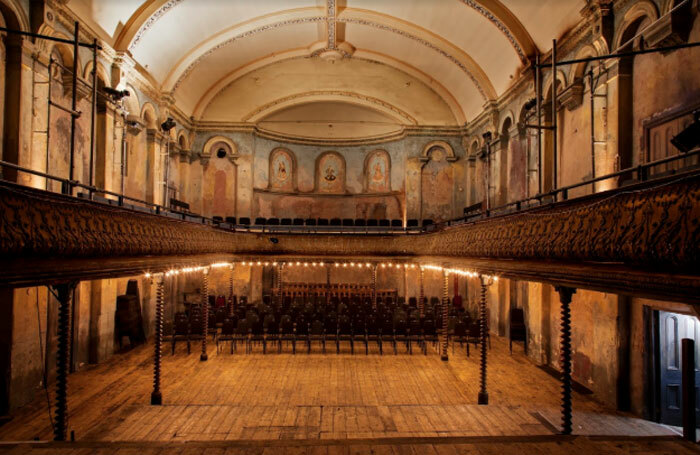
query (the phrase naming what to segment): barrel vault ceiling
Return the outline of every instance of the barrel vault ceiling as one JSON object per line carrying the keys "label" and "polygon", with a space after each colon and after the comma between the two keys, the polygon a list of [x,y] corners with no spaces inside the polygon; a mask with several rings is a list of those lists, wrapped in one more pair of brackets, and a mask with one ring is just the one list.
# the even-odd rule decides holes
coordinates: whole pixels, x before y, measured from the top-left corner
{"label": "barrel vault ceiling", "polygon": [[533,54],[550,50],[552,39],[560,37],[577,23],[587,0],[174,0],[69,0],[68,6],[118,51],[128,51],[137,63],[157,81],[159,91],[172,94],[178,108],[187,115],[203,121],[260,123],[272,128],[279,126],[291,135],[299,127],[287,125],[297,120],[320,134],[326,113],[333,113],[333,120],[353,122],[365,118],[373,135],[408,125],[458,126],[475,118],[487,103],[506,92]]}

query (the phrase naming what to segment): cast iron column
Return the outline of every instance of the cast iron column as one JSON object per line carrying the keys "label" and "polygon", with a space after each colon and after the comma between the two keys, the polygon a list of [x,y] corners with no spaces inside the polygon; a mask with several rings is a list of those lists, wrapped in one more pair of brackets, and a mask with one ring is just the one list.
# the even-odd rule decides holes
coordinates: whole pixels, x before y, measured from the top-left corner
{"label": "cast iron column", "polygon": [[443,268],[443,281],[442,316],[442,343],[441,360],[448,361],[448,318],[449,310],[448,312],[449,304],[449,273]]}
{"label": "cast iron column", "polygon": [[162,396],[160,388],[161,376],[162,343],[163,331],[164,296],[164,275],[160,273],[156,279],[156,294],[155,329],[156,329],[155,338],[154,366],[153,379],[153,390],[151,396],[151,405],[162,405]]}
{"label": "cast iron column", "polygon": [[206,268],[203,269],[202,283],[201,300],[203,308],[202,314],[203,318],[202,322],[203,328],[202,351],[200,358],[201,361],[205,361],[208,360],[207,349],[208,321],[209,317],[208,286],[208,274],[209,270]]}
{"label": "cast iron column", "polygon": [[65,283],[55,286],[55,295],[59,302],[57,328],[58,334],[56,371],[56,408],[55,415],[56,419],[54,429],[54,440],[59,441],[65,441],[67,437],[67,388],[70,346],[70,321],[71,303],[73,292],[77,283],[74,282],[70,283]]}
{"label": "cast iron column", "polygon": [[277,291],[278,301],[281,305],[283,301],[282,294],[282,279],[283,263],[279,262],[278,264],[277,271]]}
{"label": "cast iron column", "polygon": [[481,296],[479,306],[480,340],[480,349],[481,353],[480,360],[480,390],[478,396],[478,404],[483,405],[487,405],[489,400],[487,389],[487,338],[488,334],[487,313],[487,289],[493,282],[493,278],[484,275],[480,275],[481,287]]}
{"label": "cast iron column", "polygon": [[376,310],[377,306],[377,290],[376,286],[377,280],[377,271],[378,265],[374,263],[372,270],[372,293],[373,305],[373,309]]}
{"label": "cast iron column", "polygon": [[420,288],[419,303],[418,301],[419,307],[419,311],[421,320],[424,316],[424,302],[425,298],[424,291],[424,269],[421,265],[420,270]]}
{"label": "cast iron column", "polygon": [[229,288],[228,309],[228,313],[229,317],[233,316],[235,308],[234,307],[234,269],[235,265],[232,263],[230,268],[229,281]]}
{"label": "cast iron column", "polygon": [[560,348],[561,352],[562,376],[562,403],[561,407],[562,413],[562,434],[569,435],[572,433],[572,399],[571,376],[572,355],[571,350],[571,315],[570,306],[575,289],[561,286],[555,289],[559,293],[561,306],[561,344]]}

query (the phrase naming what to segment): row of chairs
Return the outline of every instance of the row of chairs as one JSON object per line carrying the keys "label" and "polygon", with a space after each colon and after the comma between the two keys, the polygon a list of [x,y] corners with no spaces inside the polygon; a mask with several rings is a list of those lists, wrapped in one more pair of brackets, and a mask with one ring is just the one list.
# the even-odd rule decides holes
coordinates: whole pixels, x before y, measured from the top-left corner
{"label": "row of chairs", "polygon": [[[369,219],[359,218],[355,219],[347,218],[275,218],[256,217],[251,224],[251,218],[247,217],[230,217],[214,216],[213,221],[220,223],[226,223],[231,225],[256,226],[300,226],[315,227],[319,226],[342,227],[379,227],[404,228],[402,219]],[[408,219],[406,225],[409,228],[427,227],[434,224],[434,220],[426,219],[420,221],[416,219]]]}
{"label": "row of chairs", "polygon": [[[336,343],[336,351],[340,353],[340,342],[349,341],[352,354],[356,343],[364,344],[367,354],[371,342],[377,342],[380,353],[384,353],[384,346],[389,344],[397,354],[399,345],[405,344],[407,352],[412,353],[414,344],[426,354],[428,343],[438,343],[438,329],[442,327],[439,299],[435,297],[426,302],[421,316],[416,299],[411,298],[408,303],[401,304],[389,298],[373,307],[371,299],[333,298],[329,306],[324,299],[298,297],[294,299],[285,298],[282,303],[238,306],[234,314],[227,314],[227,308],[212,308],[209,321],[209,334],[213,336],[219,348],[221,342],[230,341],[232,354],[238,343],[243,343],[248,354],[253,344],[260,343],[266,353],[268,344],[276,344],[280,353],[284,342],[290,343],[295,354],[297,343],[305,344],[309,353],[313,341],[319,341],[325,353],[327,343]],[[479,327],[465,311],[456,311],[453,306],[448,322],[448,340],[462,344],[466,343],[469,352],[469,343],[478,343]],[[203,329],[198,329],[193,324],[201,324],[201,318],[191,323],[193,315],[189,315],[190,327],[186,326],[188,318],[182,316],[176,317],[175,331],[172,337],[173,353],[176,341],[186,341],[190,353],[190,340],[201,340]]]}

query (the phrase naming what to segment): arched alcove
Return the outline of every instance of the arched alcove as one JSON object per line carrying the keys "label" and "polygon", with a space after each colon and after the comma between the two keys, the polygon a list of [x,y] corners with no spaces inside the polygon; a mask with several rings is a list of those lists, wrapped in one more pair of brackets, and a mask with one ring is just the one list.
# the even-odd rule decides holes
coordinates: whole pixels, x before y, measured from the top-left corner
{"label": "arched alcove", "polygon": [[337,152],[331,151],[327,151],[318,156],[315,163],[315,192],[321,193],[340,194],[346,193],[346,162],[344,157]]}
{"label": "arched alcove", "polygon": [[368,154],[365,159],[363,168],[364,192],[369,193],[382,193],[391,191],[391,159],[389,153],[384,150],[375,150]]}
{"label": "arched alcove", "polygon": [[268,187],[269,190],[278,191],[293,192],[297,191],[297,162],[294,153],[288,149],[279,147],[272,150],[269,156]]}

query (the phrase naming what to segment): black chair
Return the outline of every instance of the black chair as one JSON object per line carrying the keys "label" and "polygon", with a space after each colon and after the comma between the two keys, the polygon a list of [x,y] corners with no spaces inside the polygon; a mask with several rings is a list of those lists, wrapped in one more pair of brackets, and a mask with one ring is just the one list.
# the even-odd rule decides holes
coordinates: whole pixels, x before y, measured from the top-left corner
{"label": "black chair", "polygon": [[422,226],[425,228],[434,224],[434,221],[431,219],[424,219],[422,223]]}
{"label": "black chair", "polygon": [[527,343],[526,328],[523,309],[519,308],[511,308],[510,311],[509,336],[510,352],[512,355],[512,347],[513,341],[522,341],[524,344],[524,351],[527,356]]}
{"label": "black chair", "polygon": [[312,341],[319,341],[322,345],[324,355],[326,351],[326,329],[322,320],[318,319],[314,319],[311,324],[310,331],[308,337],[309,342],[309,346]]}
{"label": "black chair", "polygon": [[341,314],[338,319],[336,340],[336,344],[337,354],[341,353],[340,352],[340,342],[345,340],[350,342],[351,352],[354,355],[354,348],[352,326],[351,320],[347,314]]}
{"label": "black chair", "polygon": [[347,227],[353,227],[354,225],[354,221],[353,219],[345,218],[346,219],[342,219],[342,226]]}
{"label": "black chair", "polygon": [[236,225],[236,217],[225,217],[225,222],[230,224],[232,225]]}
{"label": "black chair", "polygon": [[222,329],[221,333],[216,339],[217,352],[219,352],[219,343],[225,341],[230,341],[230,346],[231,354],[233,354],[233,338],[234,338],[237,321],[236,320],[227,318],[223,321],[222,325]]}
{"label": "black chair", "polygon": [[237,350],[237,346],[236,342],[240,342],[244,343],[246,355],[250,351],[249,341],[249,337],[250,325],[246,319],[241,319],[237,321],[237,325],[232,338],[233,350],[235,351]]}
{"label": "black chair", "polygon": [[317,220],[313,218],[309,218],[305,220],[305,225],[308,226],[316,226],[317,224]]}
{"label": "black chair", "polygon": [[330,219],[330,226],[342,226],[342,222],[340,218],[334,218]]}
{"label": "black chair", "polygon": [[417,219],[408,219],[407,222],[407,227],[410,228],[417,228],[419,225],[419,223]]}
{"label": "black chair", "polygon": [[389,342],[393,347],[395,355],[397,351],[394,335],[394,330],[393,323],[392,319],[390,315],[385,315],[382,319],[380,327],[380,337],[381,341],[380,348],[380,354],[383,354],[383,346],[385,342]]}
{"label": "black chair", "polygon": [[329,220],[324,218],[318,218],[318,222],[317,225],[320,226],[329,226]]}
{"label": "black chair", "polygon": [[266,218],[260,217],[256,218],[254,224],[262,226],[266,224]]}
{"label": "black chair", "polygon": [[467,356],[471,355],[470,354],[470,349],[469,344],[472,343],[476,346],[480,343],[480,326],[478,322],[470,322],[468,325],[466,342],[467,348]]}
{"label": "black chair", "polygon": [[366,223],[366,226],[371,227],[377,227],[378,225],[378,220],[376,219],[368,219]]}
{"label": "black chair", "polygon": [[304,224],[304,219],[300,218],[295,218],[292,220],[292,224],[295,226],[303,226]]}
{"label": "black chair", "polygon": [[421,324],[419,318],[411,318],[409,321],[407,337],[408,352],[412,355],[412,345],[415,341],[418,345],[421,349],[424,341],[423,336],[423,332]]}
{"label": "black chair", "polygon": [[213,216],[212,218],[214,223],[218,224],[223,222],[223,217],[221,216]]}
{"label": "black chair", "polygon": [[290,218],[283,218],[280,220],[280,224],[284,226],[291,226],[292,224],[292,219]]}
{"label": "black chair", "polygon": [[281,317],[280,321],[279,330],[279,343],[278,352],[281,352],[282,346],[282,341],[287,341],[291,342],[292,346],[293,354],[297,353],[296,352],[296,341],[294,324],[292,319],[290,315],[286,314]]}
{"label": "black chair", "polygon": [[425,318],[422,323],[423,339],[423,353],[427,355],[427,346],[428,342],[432,342],[435,346],[439,341],[435,320],[430,318]]}
{"label": "black chair", "polygon": [[359,219],[355,219],[354,224],[357,227],[365,227],[366,225],[366,221],[365,219],[361,219],[357,218]]}
{"label": "black chair", "polygon": [[389,219],[380,219],[379,222],[379,226],[382,227],[390,227],[391,225],[391,223]]}
{"label": "black chair", "polygon": [[189,338],[190,326],[189,321],[187,317],[184,313],[179,313],[175,315],[174,329],[171,341],[172,345],[172,355],[175,355],[176,341],[187,341],[188,355],[190,352],[190,343]]}
{"label": "black chair", "polygon": [[250,226],[251,222],[249,217],[241,217],[240,219],[239,217],[238,224],[241,225],[246,226]]}
{"label": "black chair", "polygon": [[267,219],[267,225],[273,226],[277,226],[280,225],[280,220],[277,218],[271,218]]}
{"label": "black chair", "polygon": [[392,219],[391,222],[391,227],[396,228],[401,228],[403,227],[403,223],[402,220],[398,219]]}
{"label": "black chair", "polygon": [[468,323],[466,319],[458,319],[455,324],[454,329],[452,336],[452,351],[454,354],[454,346],[456,342],[459,342],[461,347],[464,343],[468,343],[468,336],[467,338],[468,330]]}

